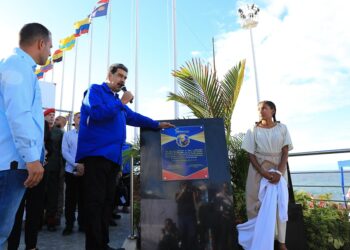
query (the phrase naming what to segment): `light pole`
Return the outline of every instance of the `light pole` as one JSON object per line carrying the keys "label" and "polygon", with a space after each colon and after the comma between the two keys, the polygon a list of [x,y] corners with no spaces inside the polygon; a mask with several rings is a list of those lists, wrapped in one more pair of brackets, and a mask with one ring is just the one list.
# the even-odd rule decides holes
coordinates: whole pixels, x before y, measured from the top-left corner
{"label": "light pole", "polygon": [[255,78],[256,91],[257,101],[258,103],[260,101],[260,97],[258,81],[256,63],[254,46],[252,29],[257,26],[258,22],[257,17],[260,10],[257,5],[253,4],[246,4],[248,5],[242,7],[238,9],[238,12],[240,16],[241,24],[242,28],[247,29],[249,29],[251,42],[252,52],[254,70]]}

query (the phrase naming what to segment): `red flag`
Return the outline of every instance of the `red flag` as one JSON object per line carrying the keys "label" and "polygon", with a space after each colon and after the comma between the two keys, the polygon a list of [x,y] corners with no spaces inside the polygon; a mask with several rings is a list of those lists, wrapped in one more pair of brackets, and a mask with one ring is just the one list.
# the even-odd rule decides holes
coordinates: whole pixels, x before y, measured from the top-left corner
{"label": "red flag", "polygon": [[98,4],[105,3],[109,3],[109,0],[101,0],[96,3]]}

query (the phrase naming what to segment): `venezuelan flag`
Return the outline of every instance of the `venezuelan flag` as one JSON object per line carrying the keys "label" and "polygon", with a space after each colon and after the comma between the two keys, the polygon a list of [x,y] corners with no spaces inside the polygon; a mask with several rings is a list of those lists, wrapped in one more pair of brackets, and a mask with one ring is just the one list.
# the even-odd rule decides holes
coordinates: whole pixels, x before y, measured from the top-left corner
{"label": "venezuelan flag", "polygon": [[56,62],[61,62],[63,58],[63,54],[62,50],[59,49],[55,51],[52,57],[53,61],[53,62],[58,63]]}
{"label": "venezuelan flag", "polygon": [[41,73],[37,74],[37,78],[40,79],[42,79],[44,76],[44,72],[39,72]]}
{"label": "venezuelan flag", "polygon": [[35,73],[38,79],[42,79],[44,75],[44,72],[41,71],[41,68],[40,68],[36,70]]}
{"label": "venezuelan flag", "polygon": [[90,24],[91,23],[90,18],[86,18],[82,20],[75,23],[74,22],[75,33],[75,37],[79,37],[80,35],[88,33]]}
{"label": "venezuelan flag", "polygon": [[72,35],[60,40],[59,42],[59,46],[60,50],[64,51],[68,51],[72,49],[74,47],[75,43],[75,34]]}

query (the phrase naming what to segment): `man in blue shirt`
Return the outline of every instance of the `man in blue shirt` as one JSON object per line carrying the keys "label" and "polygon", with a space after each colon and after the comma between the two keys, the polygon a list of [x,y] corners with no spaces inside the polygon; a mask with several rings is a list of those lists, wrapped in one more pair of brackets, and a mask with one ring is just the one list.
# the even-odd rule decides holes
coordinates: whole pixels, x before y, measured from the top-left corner
{"label": "man in blue shirt", "polygon": [[36,23],[31,23],[25,25],[21,30],[19,36],[19,48],[16,48],[10,56],[0,61],[0,150],[1,154],[0,161],[0,249],[3,249],[5,243],[11,231],[15,218],[16,213],[22,199],[26,187],[30,188],[35,186],[41,181],[44,171],[42,164],[44,156],[43,152],[44,130],[44,121],[42,111],[41,93],[38,81],[34,72],[37,64],[44,65],[50,55],[50,50],[52,46],[51,34],[47,28],[40,24]]}
{"label": "man in blue shirt", "polygon": [[120,99],[118,93],[125,84],[128,70],[123,64],[114,64],[109,67],[107,79],[102,85],[93,84],[86,93],[81,108],[81,116],[76,162],[80,163],[84,163],[86,208],[85,206],[86,218],[85,232],[86,234],[86,250],[98,250],[113,249],[108,246],[109,238],[108,224],[111,216],[115,192],[117,174],[120,170],[122,162],[122,146],[126,138],[126,124],[134,126],[146,127],[155,129],[173,127],[171,123],[163,122],[159,123],[149,118],[132,111],[126,104],[134,98],[130,91],[125,91]]}
{"label": "man in blue shirt", "polygon": [[62,144],[62,155],[66,161],[65,168],[65,181],[66,185],[65,194],[65,212],[66,226],[62,233],[65,236],[71,234],[73,229],[75,218],[76,207],[78,206],[78,218],[79,231],[83,232],[85,219],[84,218],[84,212],[83,205],[84,207],[83,194],[83,178],[82,173],[78,171],[79,167],[80,163],[76,163],[75,160],[77,148],[79,126],[80,120],[80,112],[74,114],[74,118],[73,118],[75,129],[65,132],[63,137]]}

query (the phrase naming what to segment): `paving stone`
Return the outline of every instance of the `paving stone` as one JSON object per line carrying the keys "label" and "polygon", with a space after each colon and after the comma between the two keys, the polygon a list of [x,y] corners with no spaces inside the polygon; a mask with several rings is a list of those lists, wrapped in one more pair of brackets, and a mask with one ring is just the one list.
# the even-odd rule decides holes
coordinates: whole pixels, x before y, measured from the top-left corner
{"label": "paving stone", "polygon": [[[73,229],[73,233],[68,236],[62,236],[62,232],[64,228],[64,221],[62,220],[63,223],[58,227],[56,232],[49,232],[45,226],[39,233],[38,239],[38,243],[37,247],[41,250],[85,250],[85,234],[78,231],[78,227],[76,224]],[[118,226],[114,227],[110,227],[110,241],[109,245],[114,248],[118,248],[122,247],[123,243],[130,233],[129,226],[130,217],[129,214],[121,214],[122,218],[116,221]],[[24,231],[22,231],[21,238],[21,242],[19,250],[25,249],[24,238]]]}

